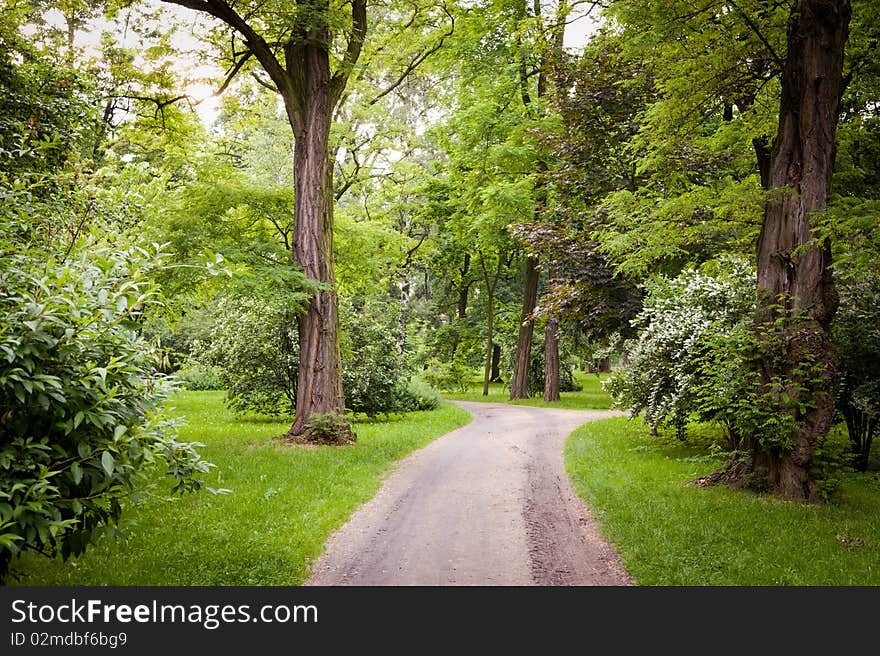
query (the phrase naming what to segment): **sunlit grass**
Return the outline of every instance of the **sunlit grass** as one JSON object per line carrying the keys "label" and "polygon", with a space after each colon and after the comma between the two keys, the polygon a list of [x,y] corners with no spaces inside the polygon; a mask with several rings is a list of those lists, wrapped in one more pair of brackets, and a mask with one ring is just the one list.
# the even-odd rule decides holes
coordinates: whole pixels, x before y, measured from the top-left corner
{"label": "sunlit grass", "polygon": [[818,504],[785,501],[720,487],[702,488],[685,484],[710,472],[724,461],[708,456],[704,450],[670,439],[648,437],[646,428],[637,421],[619,418],[586,424],[571,435],[566,447],[566,466],[578,492],[593,510],[604,535],[619,549],[628,570],[641,585],[854,586],[880,584],[880,476],[877,471],[866,474],[842,474],[841,487],[830,503]]}
{"label": "sunlit grass", "polygon": [[[181,497],[153,496],[143,503],[126,507],[125,539],[102,539],[79,559],[65,563],[31,555],[20,562],[24,576],[13,584],[32,585],[298,585],[308,576],[310,561],[319,555],[329,534],[347,520],[353,510],[376,493],[383,475],[396,460],[445,433],[470,421],[470,414],[448,403],[435,411],[411,413],[388,421],[377,420],[356,424],[357,444],[347,447],[294,447],[283,444],[277,437],[285,433],[291,423],[257,418],[237,419],[222,405],[223,392],[184,392],[175,400],[176,412],[187,420],[180,439],[205,443],[201,454],[216,466],[207,477],[207,486],[232,490],[230,494],[211,494],[205,491]],[[158,491],[170,489],[169,482],[157,474]]]}

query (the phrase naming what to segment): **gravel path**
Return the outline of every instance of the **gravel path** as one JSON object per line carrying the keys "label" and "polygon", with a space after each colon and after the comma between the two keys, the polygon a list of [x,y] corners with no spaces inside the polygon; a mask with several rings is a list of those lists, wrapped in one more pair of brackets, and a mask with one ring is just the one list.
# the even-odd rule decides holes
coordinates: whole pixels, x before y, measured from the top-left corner
{"label": "gravel path", "polygon": [[367,586],[440,585],[631,585],[614,550],[600,538],[589,512],[575,493],[563,468],[563,450],[566,437],[577,427],[589,421],[622,414],[614,411],[574,411],[490,403],[456,402],[474,416],[473,422],[440,438],[402,460],[384,482],[378,494],[356,512],[329,540],[325,554],[316,562],[308,585],[363,585]]}

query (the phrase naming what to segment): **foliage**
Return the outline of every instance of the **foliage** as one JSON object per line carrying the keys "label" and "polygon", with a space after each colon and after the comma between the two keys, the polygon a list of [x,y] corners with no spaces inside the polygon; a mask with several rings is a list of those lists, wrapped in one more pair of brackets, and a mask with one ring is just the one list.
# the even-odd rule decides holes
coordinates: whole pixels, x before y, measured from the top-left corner
{"label": "foliage", "polygon": [[[296,316],[304,300],[304,295],[287,290],[276,289],[257,294],[230,294],[217,299],[213,313],[213,327],[206,342],[196,346],[196,360],[203,367],[216,367],[230,407],[237,413],[253,412],[275,416],[290,416],[295,408],[299,361],[299,348]],[[356,306],[344,298],[340,303],[340,323],[342,339],[343,386],[348,411],[372,416],[419,408],[418,396],[408,397],[406,384],[408,372],[403,357],[398,351],[398,335],[388,322],[396,316],[393,307],[373,298],[370,303]]]}
{"label": "foliage", "polygon": [[429,360],[424,371],[421,376],[430,386],[443,391],[457,391],[462,393],[466,392],[474,376],[474,369],[466,365],[459,356],[450,362],[442,362],[436,359]]}
{"label": "foliage", "polygon": [[340,444],[340,436],[351,436],[352,442],[354,435],[351,429],[351,422],[347,416],[335,413],[312,413],[306,426],[309,436],[309,441],[320,444]]}
{"label": "foliage", "polygon": [[256,296],[245,294],[232,294],[217,299],[213,314],[214,323],[207,343],[196,346],[196,358],[206,366],[216,367],[220,372],[220,378],[227,395],[227,404],[237,413],[253,412],[272,415],[292,415],[295,404],[299,353],[296,314],[303,301],[302,295],[277,291]]}
{"label": "foliage", "polygon": [[399,403],[402,410],[408,411],[422,411],[433,410],[439,407],[441,399],[437,391],[432,387],[424,382],[414,378],[398,388]]}
{"label": "foliage", "polygon": [[342,337],[343,386],[347,410],[372,416],[405,410],[406,402],[402,395],[408,375],[402,355],[398,348],[399,333],[389,323],[395,319],[399,311],[393,304],[384,304],[374,297],[369,303],[357,304],[343,300],[340,304],[340,322]]}
{"label": "foliage", "polygon": [[[733,326],[715,325],[703,337],[702,351],[696,360],[698,378],[693,388],[694,409],[702,420],[718,422],[726,429],[732,445],[742,448],[759,445],[765,453],[780,454],[791,450],[802,420],[816,408],[815,397],[808,391],[822,369],[818,353],[793,352],[790,346],[789,330],[797,335],[798,323],[805,319],[779,307],[779,318],[770,323],[754,323],[748,318]],[[779,371],[793,372],[783,376]]]}
{"label": "foliage", "polygon": [[196,362],[192,363],[187,363],[175,372],[175,378],[181,384],[184,389],[191,391],[198,391],[219,390],[223,390],[222,371],[218,366],[206,365]]}
{"label": "foliage", "polygon": [[880,277],[874,276],[845,283],[840,288],[840,306],[833,322],[833,334],[840,358],[837,406],[844,416],[857,469],[863,471],[867,469],[873,439],[880,417]]}
{"label": "foliage", "polygon": [[[754,274],[744,262],[731,260],[716,272],[689,269],[676,278],[661,277],[648,286],[643,310],[633,322],[639,336],[627,342],[628,364],[613,374],[608,387],[617,404],[626,407],[635,415],[644,411],[644,422],[654,428],[668,423],[682,438],[692,414],[700,408],[717,413],[737,400],[742,389],[742,356],[737,357],[736,338],[730,340],[723,351],[717,338],[734,332],[738,338],[749,324],[754,305]],[[717,389],[705,386],[703,379],[711,363],[718,367],[711,377],[719,384]],[[721,385],[727,375],[733,376],[736,382]]]}
{"label": "foliage", "polygon": [[65,558],[83,553],[87,546],[121,518],[121,501],[146,480],[145,469],[163,461],[178,491],[198,489],[202,482],[195,477],[209,468],[194,449],[199,444],[179,442],[164,407],[172,387],[170,381],[158,373],[157,353],[140,333],[138,320],[160,298],[146,275],[162,261],[158,253],[134,246],[122,250],[105,245],[95,238],[86,240],[64,256],[33,250],[9,240],[16,227],[3,223],[3,265],[0,275],[0,312],[3,318],[0,334],[0,471],[0,578],[6,577],[12,558],[29,549],[51,556],[58,552]]}
{"label": "foliage", "polygon": [[[467,411],[447,403],[435,411],[411,413],[385,421],[370,421],[353,424],[358,436],[358,448],[289,448],[276,438],[289,428],[290,422],[236,417],[224,403],[222,392],[182,392],[173,397],[173,415],[182,422],[181,439],[203,441],[205,455],[217,465],[206,476],[206,486],[231,489],[231,494],[213,495],[207,500],[194,495],[181,499],[156,495],[125,506],[121,537],[103,540],[77,559],[76,565],[27,556],[20,561],[21,578],[9,583],[39,586],[179,586],[302,585],[330,535],[350,518],[353,511],[376,493],[387,470],[403,456],[471,420]],[[159,483],[160,471],[152,477]]]}

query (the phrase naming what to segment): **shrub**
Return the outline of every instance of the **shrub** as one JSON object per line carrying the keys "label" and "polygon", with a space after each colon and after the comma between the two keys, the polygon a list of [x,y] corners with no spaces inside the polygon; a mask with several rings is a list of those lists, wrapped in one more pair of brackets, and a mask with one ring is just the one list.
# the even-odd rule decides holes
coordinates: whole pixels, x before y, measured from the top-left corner
{"label": "shrub", "polygon": [[376,301],[357,305],[344,299],[340,304],[340,311],[343,388],[347,410],[372,416],[406,410],[405,404],[400,392],[405,384],[407,373],[403,358],[398,352],[397,332],[388,326],[389,318],[397,315],[384,304]]}
{"label": "shrub", "polygon": [[[262,290],[259,295],[241,294],[230,295],[217,301],[213,327],[207,343],[196,347],[197,361],[216,368],[227,394],[227,403],[237,414],[248,411],[277,416],[294,414],[299,356],[296,316],[304,298],[301,293]],[[343,299],[340,304],[342,375],[347,411],[369,415],[405,411],[412,402],[403,392],[408,371],[398,350],[395,330],[388,329],[387,318],[396,315],[379,302],[357,306]]]}
{"label": "shrub", "polygon": [[432,387],[444,391],[466,393],[474,375],[473,369],[465,364],[459,357],[450,362],[441,362],[436,359],[432,359],[427,362],[426,368],[422,375],[423,379]]}
{"label": "shrub", "polygon": [[82,553],[101,532],[112,530],[121,515],[120,500],[144,483],[147,466],[163,461],[176,483],[174,490],[197,489],[202,483],[194,477],[209,467],[196,453],[196,444],[177,442],[174,427],[165,414],[165,403],[173,384],[158,372],[158,355],[138,330],[144,308],[158,299],[145,274],[158,264],[159,255],[137,247],[119,251],[91,241],[61,257],[30,250],[22,243],[2,243],[2,268],[0,272],[0,518],[0,581],[8,574],[13,558],[26,549],[52,556],[59,552],[65,558]]}
{"label": "shrub", "polygon": [[413,379],[398,386],[397,393],[401,409],[407,411],[420,411],[436,409],[440,403],[440,396],[438,392],[428,384],[417,379]]}
{"label": "shrub", "polygon": [[653,428],[670,424],[681,438],[693,413],[702,411],[706,417],[718,417],[722,411],[742,400],[742,393],[749,383],[742,376],[748,373],[745,361],[744,340],[748,338],[755,301],[754,272],[745,262],[729,260],[716,265],[716,271],[687,270],[676,278],[661,277],[648,286],[643,310],[632,323],[639,333],[635,339],[625,342],[629,364],[618,369],[608,381],[607,388],[618,405],[629,409],[633,415],[644,412],[644,421]]}
{"label": "shrub", "polygon": [[196,358],[206,366],[210,366],[220,373],[220,380],[227,393],[227,404],[236,413],[252,412],[278,416],[292,414],[294,410],[299,361],[299,355],[296,313],[301,306],[302,296],[275,292],[258,295],[234,294],[222,297],[217,300],[208,344],[195,344]]}
{"label": "shrub", "polygon": [[216,366],[203,364],[198,362],[188,362],[175,373],[175,377],[185,389],[192,391],[201,391],[222,390],[224,389],[222,369]]}

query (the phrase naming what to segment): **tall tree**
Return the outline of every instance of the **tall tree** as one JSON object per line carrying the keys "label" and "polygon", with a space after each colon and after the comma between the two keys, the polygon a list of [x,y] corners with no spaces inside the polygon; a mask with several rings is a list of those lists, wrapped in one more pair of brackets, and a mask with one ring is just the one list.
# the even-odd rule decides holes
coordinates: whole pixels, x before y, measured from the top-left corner
{"label": "tall tree", "polygon": [[758,364],[764,393],[780,413],[794,420],[793,448],[780,449],[753,439],[750,473],[765,479],[765,485],[782,496],[793,498],[811,498],[817,495],[817,482],[811,469],[816,440],[828,433],[833,421],[836,360],[829,327],[838,303],[832,277],[830,239],[817,243],[813,218],[827,207],[836,150],[835,137],[843,88],[844,49],[848,38],[851,9],[849,0],[800,0],[793,7],[788,28],[788,48],[783,68],[778,129],[770,157],[768,181],[772,193],[766,206],[758,248],[759,321],[767,328],[781,324],[780,346],[784,357],[764,360]]}
{"label": "tall tree", "polygon": [[[828,431],[833,420],[835,357],[829,327],[837,302],[831,271],[831,243],[817,230],[827,210],[836,151],[836,132],[847,78],[855,72],[854,64],[844,77],[844,56],[852,11],[849,0],[796,0],[789,3],[744,2],[712,2],[696,7],[686,2],[621,2],[612,9],[625,25],[637,26],[630,42],[641,52],[649,42],[657,42],[662,50],[652,63],[661,99],[647,110],[640,143],[652,140],[642,171],[667,169],[665,176],[654,176],[657,204],[668,204],[677,214],[670,226],[681,235],[711,227],[710,249],[702,254],[679,249],[680,259],[712,256],[712,250],[749,243],[752,223],[760,229],[757,236],[758,338],[752,371],[760,381],[756,417],[748,420],[749,456],[718,471],[714,480],[763,489],[787,498],[814,498],[820,490],[813,466],[815,445]],[[726,214],[739,223],[746,229],[725,229],[717,220]],[[744,145],[752,149],[751,173],[743,178]],[[853,2],[866,16],[877,9],[873,1]],[[667,242],[676,243],[674,231],[653,231]],[[743,214],[727,201],[716,202],[725,197],[747,209]],[[664,219],[651,209],[644,215]]]}
{"label": "tall tree", "polygon": [[[291,439],[309,439],[311,419],[314,414],[344,415],[345,411],[338,330],[338,310],[333,249],[334,197],[331,124],[364,48],[368,29],[366,0],[349,1],[347,15],[328,0],[299,0],[286,11],[269,10],[263,3],[229,3],[224,0],[162,0],[207,14],[227,25],[233,33],[233,50],[227,83],[254,59],[270,80],[262,80],[280,93],[294,137],[294,183],[295,195],[292,255],[316,289],[298,320],[300,353],[295,419],[288,434]],[[403,66],[403,71],[380,95],[392,92],[404,78],[442,43],[442,36],[434,46],[421,49]],[[338,438],[341,443],[354,438],[348,428],[340,428]],[[424,8],[415,6],[409,20],[413,25]]]}
{"label": "tall tree", "polygon": [[[529,70],[532,65],[528,60],[529,48],[524,49],[520,54],[520,80],[522,101],[528,116],[534,121],[544,110],[542,103],[546,100],[552,82],[552,68],[560,63],[564,36],[565,21],[572,8],[565,2],[559,2],[550,25],[546,27],[540,0],[535,0],[532,9],[536,35],[533,48],[538,54],[535,71]],[[534,252],[526,252],[525,263],[523,301],[510,390],[510,399],[529,398],[529,368],[539,276],[538,257]],[[555,329],[547,328],[545,343],[545,357],[552,365],[545,368],[545,400],[559,400],[559,390],[558,342]],[[536,165],[538,179],[536,183],[535,218],[547,209],[548,195],[543,175],[548,169],[546,158],[539,156]],[[534,91],[537,97],[537,103],[532,101],[530,78],[536,74],[537,79]],[[522,8],[522,16],[527,17],[528,9],[524,1]],[[554,325],[559,322],[551,320]]]}

